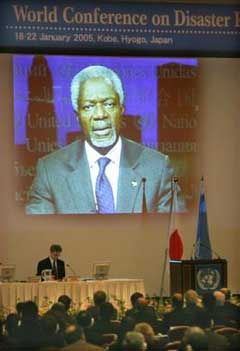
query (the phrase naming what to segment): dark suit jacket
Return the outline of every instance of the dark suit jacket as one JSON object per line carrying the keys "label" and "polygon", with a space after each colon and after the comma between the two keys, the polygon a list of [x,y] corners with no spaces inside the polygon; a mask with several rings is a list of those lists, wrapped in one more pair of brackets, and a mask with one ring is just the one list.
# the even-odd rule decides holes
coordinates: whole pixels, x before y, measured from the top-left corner
{"label": "dark suit jacket", "polygon": [[[67,146],[44,157],[38,160],[36,176],[30,191],[30,201],[26,208],[26,212],[30,214],[46,214],[63,213],[68,214],[87,213],[96,213],[96,205],[94,199],[88,162],[83,140],[78,140]],[[141,213],[142,209],[143,195],[142,196],[143,188],[142,179],[146,177],[146,200],[148,212],[169,212],[171,195],[171,179],[174,174],[167,156],[159,152],[124,138],[122,138],[122,145],[119,174],[116,213]],[[180,210],[184,210],[184,202],[179,198],[178,204]]]}
{"label": "dark suit jacket", "polygon": [[[37,269],[37,275],[41,275],[42,271],[46,269],[52,269],[51,261],[49,257],[46,258],[38,262]],[[57,279],[63,279],[65,276],[65,266],[64,261],[63,261],[59,259],[57,261]]]}
{"label": "dark suit jacket", "polygon": [[162,327],[163,332],[166,333],[168,332],[169,328],[175,326],[180,325],[184,325],[186,324],[183,308],[176,308],[170,312],[164,314],[163,318]]}

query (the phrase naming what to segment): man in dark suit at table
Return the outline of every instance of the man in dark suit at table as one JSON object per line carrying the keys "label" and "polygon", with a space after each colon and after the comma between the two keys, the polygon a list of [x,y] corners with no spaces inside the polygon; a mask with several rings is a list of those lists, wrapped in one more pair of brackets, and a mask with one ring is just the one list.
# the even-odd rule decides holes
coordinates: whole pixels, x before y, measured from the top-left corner
{"label": "man in dark suit at table", "polygon": [[62,250],[61,246],[57,244],[54,244],[50,246],[50,256],[38,262],[37,269],[37,275],[42,275],[42,271],[47,270],[45,269],[50,269],[52,270],[52,274],[55,278],[57,280],[62,280],[65,276],[65,265],[64,261],[60,260],[59,258],[61,254]]}
{"label": "man in dark suit at table", "polygon": [[[26,208],[27,214],[48,214],[63,213],[67,214],[86,213],[130,213],[153,212],[169,212],[172,193],[172,179],[174,175],[174,171],[170,164],[168,156],[157,151],[127,139],[120,135],[120,130],[124,108],[124,93],[121,80],[115,72],[103,66],[89,66],[78,73],[73,79],[71,85],[71,92],[72,104],[82,127],[84,138],[73,143],[38,160],[35,179],[32,185],[30,193],[30,200]],[[181,211],[185,209],[183,200],[179,199],[177,202],[179,207],[177,210]],[[180,189],[177,185],[177,195]]]}

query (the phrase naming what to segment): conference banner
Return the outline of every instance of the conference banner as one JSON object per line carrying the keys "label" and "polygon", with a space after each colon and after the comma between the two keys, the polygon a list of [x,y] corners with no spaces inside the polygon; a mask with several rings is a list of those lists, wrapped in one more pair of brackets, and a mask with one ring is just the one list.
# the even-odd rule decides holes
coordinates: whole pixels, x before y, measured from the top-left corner
{"label": "conference banner", "polygon": [[0,43],[1,51],[12,51],[16,52],[46,49],[54,51],[61,50],[65,52],[72,52],[84,50],[123,52],[144,52],[148,54],[173,53],[215,53],[216,55],[224,53],[229,56],[238,54],[240,50],[239,42],[240,32],[240,5],[220,5],[169,3],[161,4],[113,2],[109,1],[102,2],[96,1],[74,1],[60,0],[56,1],[12,0],[1,0],[0,5]]}

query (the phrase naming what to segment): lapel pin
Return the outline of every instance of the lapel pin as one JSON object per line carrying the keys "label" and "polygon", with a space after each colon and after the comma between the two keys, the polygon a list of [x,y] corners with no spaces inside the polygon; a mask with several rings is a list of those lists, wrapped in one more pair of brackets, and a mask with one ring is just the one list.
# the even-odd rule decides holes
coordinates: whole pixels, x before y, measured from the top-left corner
{"label": "lapel pin", "polygon": [[138,186],[137,185],[137,181],[131,181],[131,185],[134,187]]}

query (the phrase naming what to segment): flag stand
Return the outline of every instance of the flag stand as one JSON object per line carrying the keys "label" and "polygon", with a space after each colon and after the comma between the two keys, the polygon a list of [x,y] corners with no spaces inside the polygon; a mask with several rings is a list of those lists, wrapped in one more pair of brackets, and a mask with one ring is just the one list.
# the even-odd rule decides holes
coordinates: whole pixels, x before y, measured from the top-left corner
{"label": "flag stand", "polygon": [[173,178],[172,176],[171,187],[171,194],[170,211],[168,224],[167,239],[167,244],[165,250],[163,262],[163,267],[161,279],[160,292],[160,299],[162,299],[164,290],[164,285],[168,262],[169,245],[170,233],[172,225],[173,217],[173,210],[175,210],[174,207],[175,202],[176,190],[178,179],[175,175]]}

